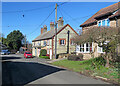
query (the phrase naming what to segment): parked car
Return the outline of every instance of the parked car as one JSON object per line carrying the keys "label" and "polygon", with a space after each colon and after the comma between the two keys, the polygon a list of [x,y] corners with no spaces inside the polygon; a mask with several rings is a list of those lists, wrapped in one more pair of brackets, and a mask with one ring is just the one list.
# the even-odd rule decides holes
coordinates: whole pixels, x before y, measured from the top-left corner
{"label": "parked car", "polygon": [[9,55],[10,53],[10,51],[6,50],[1,50],[1,55]]}
{"label": "parked car", "polygon": [[24,56],[26,58],[32,58],[32,55],[30,51],[25,51]]}

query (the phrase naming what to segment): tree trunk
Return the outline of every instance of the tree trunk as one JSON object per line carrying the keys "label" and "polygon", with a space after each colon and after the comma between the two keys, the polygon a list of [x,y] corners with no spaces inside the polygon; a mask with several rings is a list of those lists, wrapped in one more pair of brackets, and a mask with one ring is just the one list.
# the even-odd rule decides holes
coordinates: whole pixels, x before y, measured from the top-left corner
{"label": "tree trunk", "polygon": [[110,64],[109,66],[109,57],[107,53],[106,55],[106,63],[105,67],[109,68]]}

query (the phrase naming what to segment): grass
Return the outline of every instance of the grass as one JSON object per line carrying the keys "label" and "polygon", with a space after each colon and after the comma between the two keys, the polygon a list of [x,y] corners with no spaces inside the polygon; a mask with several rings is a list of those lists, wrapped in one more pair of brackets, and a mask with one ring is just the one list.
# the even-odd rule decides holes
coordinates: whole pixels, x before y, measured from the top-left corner
{"label": "grass", "polygon": [[94,63],[96,64],[100,62],[101,63],[100,61],[97,61],[97,59],[93,59],[81,61],[71,61],[66,59],[66,60],[57,61],[52,63],[54,65],[66,68],[71,70],[77,72],[87,75],[92,76],[100,76],[106,78],[115,83],[118,83],[118,77],[119,79],[118,75],[118,71],[117,68],[107,68],[102,65],[98,64],[100,65],[97,65],[97,67],[92,66],[92,61],[96,62]]}
{"label": "grass", "polygon": [[40,58],[49,59],[49,56],[40,56]]}

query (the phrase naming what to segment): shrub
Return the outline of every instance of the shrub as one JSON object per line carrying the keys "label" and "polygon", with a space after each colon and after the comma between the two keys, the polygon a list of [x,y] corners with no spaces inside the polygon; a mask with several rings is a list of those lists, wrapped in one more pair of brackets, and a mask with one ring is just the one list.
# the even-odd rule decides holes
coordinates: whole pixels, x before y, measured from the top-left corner
{"label": "shrub", "polygon": [[83,59],[83,55],[74,55],[70,54],[69,56],[68,54],[68,60],[77,61],[82,61]]}
{"label": "shrub", "polygon": [[49,56],[40,56],[40,58],[49,59]]}
{"label": "shrub", "polygon": [[41,49],[40,54],[40,56],[46,56],[47,52],[47,50],[45,49]]}
{"label": "shrub", "polygon": [[83,54],[81,53],[80,53],[77,55],[81,58],[83,58]]}

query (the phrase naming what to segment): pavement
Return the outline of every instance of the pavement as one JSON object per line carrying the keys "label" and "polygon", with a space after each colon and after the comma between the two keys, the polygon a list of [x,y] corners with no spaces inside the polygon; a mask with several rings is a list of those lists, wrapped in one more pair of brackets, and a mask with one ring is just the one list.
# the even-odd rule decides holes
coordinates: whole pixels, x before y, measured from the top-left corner
{"label": "pavement", "polygon": [[38,84],[111,84],[103,81],[99,79],[93,79],[92,77],[88,77],[77,73],[75,72],[70,71],[59,67],[48,64],[47,62],[51,60],[41,59],[36,57],[32,58],[27,58],[29,59],[24,58],[23,55],[3,55],[2,58],[2,84],[5,85],[13,85],[11,86],[17,85],[21,85]]}

